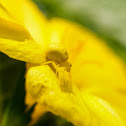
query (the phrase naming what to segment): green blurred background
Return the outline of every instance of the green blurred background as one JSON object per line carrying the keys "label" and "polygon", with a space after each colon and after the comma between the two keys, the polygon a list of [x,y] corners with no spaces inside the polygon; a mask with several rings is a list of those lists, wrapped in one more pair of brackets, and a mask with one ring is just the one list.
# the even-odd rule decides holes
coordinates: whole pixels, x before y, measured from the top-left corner
{"label": "green blurred background", "polygon": [[[124,61],[126,64],[126,13],[125,15],[126,9],[126,1],[124,0],[70,0],[33,0],[44,13],[48,18],[55,17],[60,17],[74,21],[86,27],[97,34],[98,37],[100,37],[105,40],[108,45],[109,46],[113,49],[116,54],[120,56]],[[26,106],[24,102],[25,94],[25,89],[24,85],[25,79],[24,80],[25,67],[25,63],[11,59],[5,55],[1,53],[0,54],[0,126],[27,126],[27,125],[31,119],[30,116],[33,111],[34,111],[34,108],[35,104],[26,114],[25,110]],[[34,126],[71,126],[73,125],[65,120],[50,113],[46,113]]]}

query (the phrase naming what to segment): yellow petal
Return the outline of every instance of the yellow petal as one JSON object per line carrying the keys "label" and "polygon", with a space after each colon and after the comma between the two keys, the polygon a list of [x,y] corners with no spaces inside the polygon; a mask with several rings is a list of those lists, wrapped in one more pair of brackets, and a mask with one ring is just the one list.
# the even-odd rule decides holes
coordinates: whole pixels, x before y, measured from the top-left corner
{"label": "yellow petal", "polygon": [[44,40],[45,36],[46,26],[47,20],[46,18],[38,8],[35,4],[28,0],[27,0],[24,2],[23,9],[23,16],[24,20],[23,20],[26,27],[36,42],[42,46],[42,47],[45,46],[46,42],[45,38]]}
{"label": "yellow petal", "polygon": [[[36,104],[36,105],[33,112],[31,116],[32,120],[30,121],[29,126],[31,126],[37,122],[42,116],[46,111],[47,113],[47,108],[46,107],[39,104]],[[34,99],[33,98],[27,90],[26,91],[25,99],[25,103],[27,106],[26,111],[30,109],[33,105],[34,104],[36,103],[36,100]],[[33,64],[26,63],[26,74],[27,72],[31,67],[35,67],[37,65]]]}
{"label": "yellow petal", "polygon": [[29,69],[26,78],[26,84],[27,90],[39,104],[44,105],[52,112],[57,115],[59,115],[65,118],[69,121],[78,126],[83,126],[87,125],[94,126],[125,126],[124,122],[115,111],[108,103],[101,99],[88,93],[82,92],[82,94],[81,95],[80,91],[73,87],[74,94],[70,93],[63,93],[59,87],[59,83],[60,83],[56,76],[48,65],[41,65],[43,66],[32,67]]}
{"label": "yellow petal", "polygon": [[18,22],[23,23],[22,9],[24,0],[18,0],[18,2],[15,0],[1,0],[0,3],[1,7],[2,5],[2,10],[5,12],[1,13],[0,12],[0,17],[5,17],[5,13],[8,13],[9,17],[10,15],[11,17],[12,18]]}
{"label": "yellow petal", "polygon": [[[36,105],[33,112],[31,116],[32,120],[30,121],[29,126],[31,126],[37,122],[40,118],[41,116],[42,118],[42,116],[47,110],[47,108],[39,104],[36,104]],[[25,103],[27,106],[26,111],[30,109],[35,103],[36,102],[35,99],[33,99],[31,95],[27,92],[26,93],[25,99]]]}
{"label": "yellow petal", "polygon": [[0,19],[0,38],[9,39],[20,41],[25,41],[25,39],[31,39],[32,40],[31,36],[30,35],[26,29],[21,25],[20,25],[13,21],[9,21],[5,19],[1,18]]}
{"label": "yellow petal", "polygon": [[35,107],[34,111],[31,116],[32,120],[30,121],[29,126],[33,126],[33,124],[36,124],[38,120],[39,121],[42,117],[47,111],[47,108],[46,107],[39,104],[38,103]]}
{"label": "yellow petal", "polygon": [[[62,93],[61,90],[58,85],[59,85],[59,81],[56,76],[48,65],[45,65],[41,66],[31,67],[28,71],[28,72],[26,76],[26,88],[27,92],[29,92],[34,99],[43,105],[47,105],[45,106],[48,107],[50,111],[52,111],[52,109],[55,114],[58,114],[66,118],[71,117],[73,119],[69,121],[73,121],[76,124],[82,124],[83,121],[80,120],[80,117],[85,117],[84,115],[85,115],[82,111],[79,105],[77,107],[76,102],[78,105],[78,101],[77,103],[75,99],[75,103],[71,102],[71,100],[66,93]],[[88,112],[84,111],[87,112],[86,115],[85,122],[88,123],[89,120],[87,120],[86,121]],[[76,117],[75,115],[76,112]],[[70,113],[70,116],[69,115]]]}
{"label": "yellow petal", "polygon": [[7,8],[3,8],[5,7],[0,3],[0,17],[6,19],[6,20],[10,20],[13,21],[14,20],[12,16],[6,9]]}
{"label": "yellow petal", "polygon": [[86,103],[92,112],[92,113],[95,117],[96,114],[97,119],[100,120],[100,124],[97,125],[112,126],[117,126],[126,125],[126,124],[122,118],[120,118],[120,117],[116,111],[106,102],[102,99],[101,99],[98,97],[91,95],[86,95],[86,96],[83,94],[84,97],[83,97]]}
{"label": "yellow petal", "polygon": [[80,88],[101,87],[108,88],[116,88],[114,89],[121,88],[126,88],[125,83],[126,85],[126,67],[122,60],[105,44],[105,42],[100,39],[95,35],[91,32],[85,28],[82,27],[75,23],[66,20],[55,18],[50,20],[50,24],[48,26],[49,31],[48,35],[51,41],[60,41],[66,46],[69,56],[69,61],[72,63],[71,72],[73,82]]}
{"label": "yellow petal", "polygon": [[46,58],[42,48],[32,40],[32,39],[28,33],[22,26],[10,21],[8,21],[4,19],[0,18],[0,51],[4,53],[10,57],[15,59],[31,63],[40,64],[44,62],[45,62]]}
{"label": "yellow petal", "polygon": [[125,121],[126,119],[126,113],[125,115],[126,111],[126,100],[125,102],[126,96],[125,91],[121,90],[116,90],[116,91],[109,89],[105,89],[107,90],[103,89],[99,88],[101,89],[98,88],[91,88],[93,89],[88,89],[88,92],[92,93],[92,94],[97,96],[103,99],[109,103],[119,114]]}
{"label": "yellow petal", "polygon": [[58,87],[59,81],[54,73],[51,68],[47,65],[41,65],[43,66],[38,66],[30,67],[28,71],[27,70],[26,79],[26,89],[33,92],[30,93],[30,94],[37,99],[37,97],[40,97],[42,92],[44,92],[48,86],[49,88],[54,82],[55,86],[54,84],[54,89]]}
{"label": "yellow petal", "polygon": [[[41,12],[38,8],[32,1],[28,0],[19,0],[18,2],[15,0],[4,0],[0,2],[4,7],[15,19],[15,20],[24,25],[31,35],[35,41],[43,47],[46,42],[45,43],[44,36],[46,28],[46,18]],[[15,5],[16,2],[16,7]]]}

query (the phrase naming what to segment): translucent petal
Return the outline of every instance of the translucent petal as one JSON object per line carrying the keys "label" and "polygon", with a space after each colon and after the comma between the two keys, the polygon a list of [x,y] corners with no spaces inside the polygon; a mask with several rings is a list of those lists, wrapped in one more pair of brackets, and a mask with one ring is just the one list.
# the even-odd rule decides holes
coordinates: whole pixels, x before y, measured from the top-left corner
{"label": "translucent petal", "polygon": [[13,0],[0,0],[0,4],[2,7],[4,12],[0,14],[0,17],[5,17],[5,13],[6,13],[10,16],[8,17],[12,16],[10,17],[12,18],[18,22],[21,23],[23,23],[23,17],[22,12],[23,2],[26,0],[17,0],[19,1]]}
{"label": "translucent petal", "polygon": [[[46,22],[47,22],[45,17],[38,8],[32,1],[28,0],[18,0],[18,2],[15,0],[3,0],[0,2],[7,11],[13,16],[15,20],[24,25],[31,35],[35,41],[43,47],[46,43],[44,39],[45,39],[44,36],[46,28]],[[16,2],[16,7],[15,5]]]}
{"label": "translucent petal", "polygon": [[52,19],[51,18],[49,25],[48,24],[48,29],[51,41],[60,41],[66,46],[69,56],[69,61],[72,63],[71,72],[73,82],[80,88],[101,87],[108,88],[116,88],[114,89],[123,88],[121,89],[126,88],[125,83],[126,85],[126,67],[123,61],[105,44],[105,42],[100,39],[95,35],[91,32],[85,28],[82,27],[75,23],[61,19],[56,18]]}
{"label": "translucent petal", "polygon": [[24,2],[23,9],[23,15],[24,21],[23,19],[26,28],[27,28],[30,33],[36,42],[42,46],[42,47],[45,46],[46,42],[45,37],[46,26],[47,20],[46,18],[38,8],[35,4],[28,0],[27,0]]}
{"label": "translucent petal", "polygon": [[9,39],[20,41],[25,41],[25,39],[29,39],[32,40],[31,36],[30,35],[26,29],[21,25],[20,25],[13,21],[9,21],[5,19],[1,18],[0,19],[0,38]]}
{"label": "translucent petal", "polygon": [[6,9],[7,8],[3,8],[5,7],[0,3],[0,17],[6,19],[6,20],[10,20],[13,21],[14,20],[12,16]]}

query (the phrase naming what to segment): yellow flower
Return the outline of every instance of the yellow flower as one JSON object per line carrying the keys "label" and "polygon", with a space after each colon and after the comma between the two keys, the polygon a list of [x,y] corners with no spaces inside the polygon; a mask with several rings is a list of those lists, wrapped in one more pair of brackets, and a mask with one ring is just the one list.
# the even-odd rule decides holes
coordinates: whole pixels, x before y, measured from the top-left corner
{"label": "yellow flower", "polygon": [[[66,20],[55,18],[48,20],[46,18],[39,10],[35,4],[28,0],[19,0],[18,2],[15,0],[2,0],[0,3],[0,51],[6,54],[10,57],[19,60],[27,62],[26,85],[26,90],[30,99],[27,99],[31,104],[35,101],[37,101],[39,106],[35,111],[42,113],[43,111],[40,112],[42,106],[44,106],[47,110],[52,112],[65,118],[70,121],[75,125],[80,126],[126,126],[125,122],[126,118],[125,114],[126,110],[125,94],[126,88],[126,68],[124,64],[119,57],[115,55],[111,49],[109,49],[102,40],[98,38],[92,33],[86,29],[72,22]],[[72,68],[70,65],[71,62]],[[29,100],[34,99],[31,101]]]}

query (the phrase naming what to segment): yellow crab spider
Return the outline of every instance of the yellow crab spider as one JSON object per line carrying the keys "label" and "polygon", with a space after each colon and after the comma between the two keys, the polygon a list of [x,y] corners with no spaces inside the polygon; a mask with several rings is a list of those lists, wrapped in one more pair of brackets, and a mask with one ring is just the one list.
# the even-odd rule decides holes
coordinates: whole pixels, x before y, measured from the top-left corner
{"label": "yellow crab spider", "polygon": [[[46,64],[50,66],[52,68],[53,72],[55,72],[56,75],[60,81],[60,86],[63,92],[70,92],[68,93],[72,92],[71,80],[70,73],[71,64],[68,61],[67,63],[68,55],[67,51],[62,42],[58,41],[55,41],[55,42],[52,40],[51,39],[47,45],[46,51],[45,54],[48,61],[45,63],[43,64]],[[57,36],[58,35],[54,36],[57,37]]]}
{"label": "yellow crab spider", "polygon": [[28,71],[26,78],[26,85],[27,89],[31,92],[31,95],[35,98],[36,98],[40,97],[46,88],[47,87],[43,85],[61,84],[60,85],[60,89],[61,87],[62,92],[73,93],[72,90],[72,84],[70,74],[71,64],[65,60],[69,59],[68,58],[68,54],[65,48],[58,43],[51,42],[49,46],[46,51],[46,53],[47,61],[39,66],[31,67]]}

